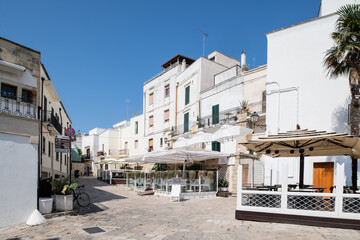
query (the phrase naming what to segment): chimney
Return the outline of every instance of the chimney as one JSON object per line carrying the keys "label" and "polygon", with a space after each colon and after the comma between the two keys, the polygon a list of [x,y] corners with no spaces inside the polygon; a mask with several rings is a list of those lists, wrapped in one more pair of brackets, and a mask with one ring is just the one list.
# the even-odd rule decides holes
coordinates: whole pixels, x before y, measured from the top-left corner
{"label": "chimney", "polygon": [[181,68],[181,72],[183,72],[186,68],[186,60],[184,59],[183,58]]}
{"label": "chimney", "polygon": [[246,66],[246,52],[244,51],[242,51],[241,58],[241,66],[242,68],[245,64]]}

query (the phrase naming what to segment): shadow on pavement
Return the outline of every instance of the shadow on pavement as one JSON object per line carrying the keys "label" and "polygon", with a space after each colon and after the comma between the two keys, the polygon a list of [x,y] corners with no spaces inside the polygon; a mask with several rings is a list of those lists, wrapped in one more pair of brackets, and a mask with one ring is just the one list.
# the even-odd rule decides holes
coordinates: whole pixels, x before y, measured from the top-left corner
{"label": "shadow on pavement", "polygon": [[87,193],[90,197],[90,202],[89,206],[85,207],[80,207],[75,200],[74,205],[74,209],[78,209],[78,213],[82,215],[85,214],[99,212],[100,212],[108,209],[109,208],[100,203],[112,200],[121,199],[126,199],[126,197],[112,193],[112,192],[99,189],[99,187],[102,187],[106,189],[106,187],[112,187],[112,186],[95,178],[85,177],[87,178],[82,178],[78,179],[79,185],[85,185],[85,186],[82,190]]}

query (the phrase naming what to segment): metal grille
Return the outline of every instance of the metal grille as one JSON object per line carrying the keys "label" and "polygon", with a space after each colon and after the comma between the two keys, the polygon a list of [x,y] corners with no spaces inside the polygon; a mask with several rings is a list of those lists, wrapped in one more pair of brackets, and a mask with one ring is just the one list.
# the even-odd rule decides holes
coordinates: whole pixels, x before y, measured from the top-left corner
{"label": "metal grille", "polygon": [[346,213],[360,213],[360,198],[352,198],[344,197],[343,200],[343,212]]}
{"label": "metal grille", "polygon": [[225,179],[226,178],[227,168],[228,167],[221,167],[220,169],[219,167],[218,174],[218,178],[221,179]]}
{"label": "metal grille", "polygon": [[308,196],[307,196],[288,196],[288,200],[287,207],[288,209],[305,210],[317,211],[332,212],[335,210],[335,198],[333,197]]}
{"label": "metal grille", "polygon": [[259,207],[274,208],[280,208],[281,206],[281,195],[257,194],[242,194],[242,205],[245,206]]}

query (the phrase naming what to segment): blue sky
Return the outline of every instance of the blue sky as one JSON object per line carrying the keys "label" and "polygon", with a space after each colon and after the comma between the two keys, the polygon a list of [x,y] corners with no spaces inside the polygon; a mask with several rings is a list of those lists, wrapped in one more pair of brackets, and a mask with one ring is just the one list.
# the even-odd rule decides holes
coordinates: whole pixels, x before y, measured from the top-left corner
{"label": "blue sky", "polygon": [[135,112],[142,112],[143,83],[161,71],[160,65],[177,54],[181,54],[196,59],[202,55],[202,36],[197,27],[208,33],[205,55],[217,50],[239,60],[243,49],[247,54],[247,62],[251,68],[267,63],[267,42],[265,33],[306,20],[316,17],[321,0],[310,0],[296,1],[282,0],[270,1],[266,0],[254,1],[211,1],[175,1],[99,0],[55,1],[1,0],[0,5],[0,36],[42,52],[42,60],[73,123],[74,129],[86,132],[95,127],[110,128],[114,124],[127,118],[125,98],[129,98],[129,118]]}

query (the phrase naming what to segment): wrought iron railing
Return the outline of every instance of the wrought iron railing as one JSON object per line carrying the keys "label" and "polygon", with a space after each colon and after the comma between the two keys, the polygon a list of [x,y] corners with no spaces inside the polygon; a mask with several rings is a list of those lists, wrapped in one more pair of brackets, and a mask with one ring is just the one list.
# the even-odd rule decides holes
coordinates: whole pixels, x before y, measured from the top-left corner
{"label": "wrought iron railing", "polygon": [[228,123],[236,122],[237,120],[237,113],[240,112],[240,108],[234,108],[218,113],[220,114],[212,115],[208,115],[201,118],[199,122],[199,127],[202,127],[207,128]]}
{"label": "wrought iron railing", "polygon": [[43,111],[43,122],[50,123],[57,131],[61,136],[62,133],[62,126],[59,121],[57,117],[50,111]]}
{"label": "wrought iron railing", "polygon": [[1,95],[0,98],[0,112],[3,113],[12,115],[22,117],[33,119],[37,119],[37,110],[36,99],[22,98],[20,98],[12,96],[7,96]]}
{"label": "wrought iron railing", "polygon": [[187,129],[186,129],[184,124],[177,125],[176,127],[172,127],[171,130],[173,136],[179,135],[189,132],[191,132],[191,128],[196,125],[196,122],[194,121],[189,121],[188,126],[187,124]]}

